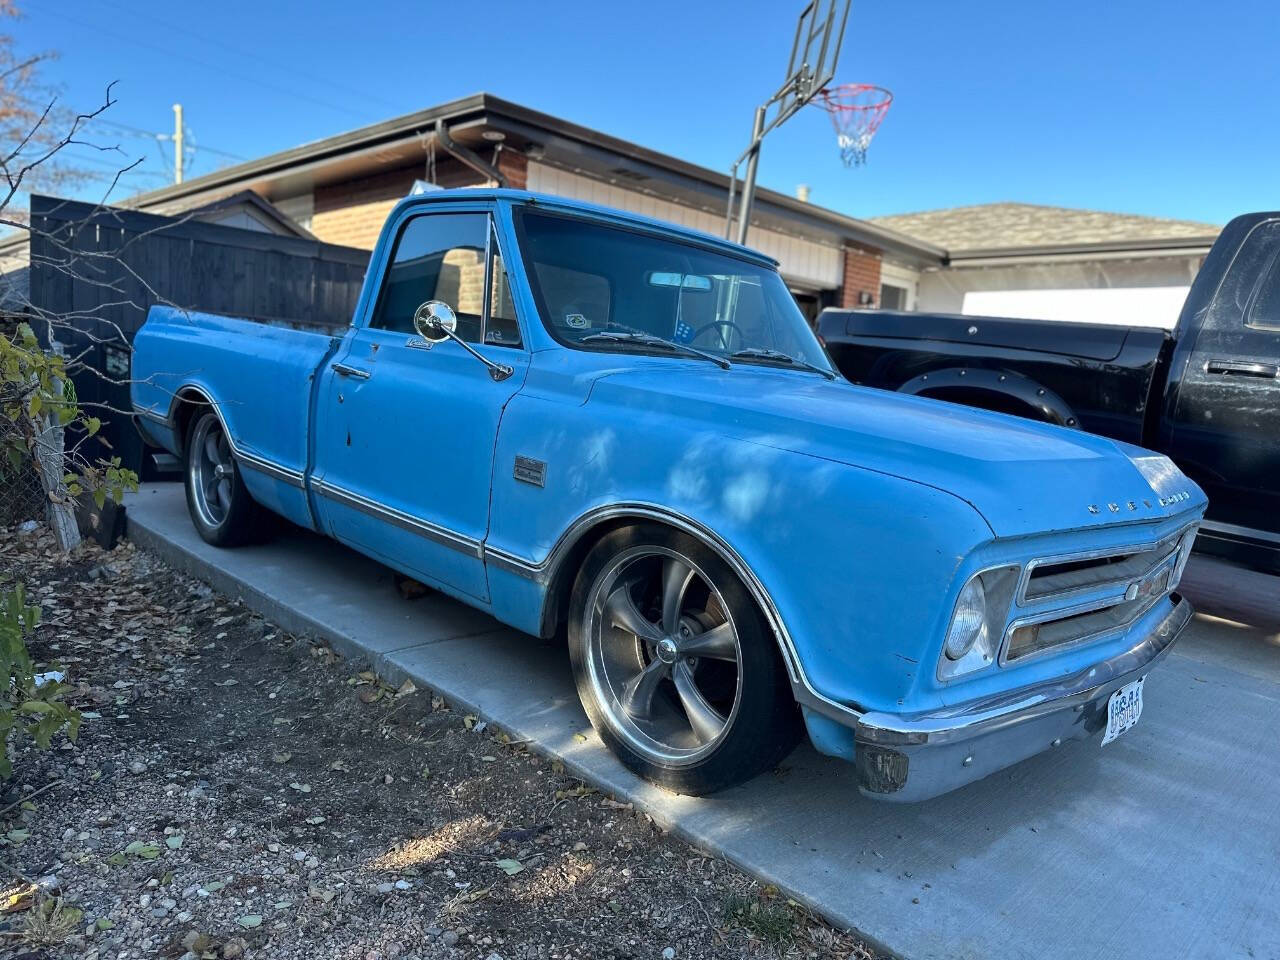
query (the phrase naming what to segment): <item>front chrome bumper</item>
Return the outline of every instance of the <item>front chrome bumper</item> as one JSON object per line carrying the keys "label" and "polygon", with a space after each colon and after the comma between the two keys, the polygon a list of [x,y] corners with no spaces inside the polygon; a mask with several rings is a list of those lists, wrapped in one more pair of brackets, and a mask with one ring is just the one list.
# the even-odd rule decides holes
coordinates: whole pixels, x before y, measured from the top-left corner
{"label": "front chrome bumper", "polygon": [[1170,596],[1173,605],[1159,604],[1138,623],[1143,639],[1126,651],[1074,675],[948,710],[908,716],[883,713],[865,713],[854,728],[858,785],[863,795],[892,802],[914,802],[928,799],[973,782],[1070,739],[1082,739],[1099,734],[1105,724],[1107,698],[1119,687],[1146,674],[1153,664],[1166,654],[1188,624],[1193,613],[1190,603],[1175,593]]}

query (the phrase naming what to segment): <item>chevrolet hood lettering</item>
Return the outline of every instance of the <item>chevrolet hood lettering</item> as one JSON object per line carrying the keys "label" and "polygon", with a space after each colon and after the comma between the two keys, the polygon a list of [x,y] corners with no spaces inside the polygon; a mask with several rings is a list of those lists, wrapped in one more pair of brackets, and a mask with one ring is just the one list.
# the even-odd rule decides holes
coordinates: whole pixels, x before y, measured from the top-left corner
{"label": "chevrolet hood lettering", "polygon": [[735,366],[732,377],[756,381],[725,391],[720,371],[682,370],[679,378],[655,369],[612,373],[600,379],[590,401],[618,403],[632,409],[668,410],[684,418],[701,417],[717,432],[729,432],[740,439],[897,476],[949,492],[975,507],[998,537],[1008,537],[1166,518],[1202,505],[1205,497],[1168,458],[1118,441],[967,407],[785,372]]}

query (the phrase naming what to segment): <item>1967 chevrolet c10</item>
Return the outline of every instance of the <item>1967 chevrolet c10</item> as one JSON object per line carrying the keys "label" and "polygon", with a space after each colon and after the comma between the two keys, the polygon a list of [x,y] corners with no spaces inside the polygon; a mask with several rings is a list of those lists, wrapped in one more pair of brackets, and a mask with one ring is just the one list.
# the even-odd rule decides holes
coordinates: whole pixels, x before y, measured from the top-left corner
{"label": "1967 chevrolet c10", "polygon": [[1139,719],[1144,678],[1192,616],[1176,589],[1207,501],[1166,457],[1114,441],[995,413],[853,386],[835,372],[769,258],[741,246],[629,214],[517,191],[464,189],[405,199],[386,222],[349,330],[338,338],[157,306],[135,339],[133,401],[139,424],[152,442],[184,458],[191,519],[206,541],[229,547],[259,534],[263,508],[336,539],[530,634],[567,637],[580,699],[600,736],[631,769],[676,791],[706,794],[776,765],[806,729],[817,750],[855,762],[859,790],[876,798],[914,802],[958,787],[1075,737],[1108,743]]}

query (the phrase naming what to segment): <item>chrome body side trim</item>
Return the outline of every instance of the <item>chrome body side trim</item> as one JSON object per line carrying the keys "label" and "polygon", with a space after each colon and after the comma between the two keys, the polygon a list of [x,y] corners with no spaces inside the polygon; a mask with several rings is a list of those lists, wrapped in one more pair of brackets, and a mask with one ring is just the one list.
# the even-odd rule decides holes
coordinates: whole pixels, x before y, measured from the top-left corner
{"label": "chrome body side trim", "polygon": [[299,489],[305,489],[304,476],[301,472],[283,466],[274,462],[239,449],[231,442],[233,454],[242,465],[256,470]]}
{"label": "chrome body side trim", "polygon": [[172,421],[168,416],[157,411],[149,407],[145,407],[133,402],[132,407],[133,411],[136,416],[150,420],[166,427],[172,429]]}
{"label": "chrome body side trim", "polygon": [[498,567],[544,585],[551,582],[568,552],[589,529],[602,521],[624,517],[655,520],[669,524],[701,540],[716,551],[742,581],[765,614],[783,655],[797,702],[846,726],[852,726],[863,713],[856,708],[827,698],[815,689],[805,673],[796,647],[775,604],[764,586],[737,552],[713,531],[689,517],[657,504],[645,502],[623,502],[595,508],[582,515],[563,532],[544,560],[538,564],[496,548],[484,546],[484,559]]}
{"label": "chrome body side trim", "polygon": [[[229,429],[219,407],[202,389],[192,386],[186,386],[176,391],[168,417],[156,417],[167,426],[173,429],[174,419],[174,411],[179,403],[194,394],[218,416],[232,453],[238,463],[286,483],[298,489],[305,489],[304,473],[244,450],[238,446],[232,433]],[[183,438],[177,438],[180,446]],[[315,526],[313,517],[311,525]]]}
{"label": "chrome body side trim", "polygon": [[485,545],[484,550],[484,559],[487,564],[529,579],[542,585],[548,583],[550,578],[544,569],[545,565],[541,566],[529,563],[516,555],[503,550]]}
{"label": "chrome body side trim", "polygon": [[310,488],[317,494],[340,504],[347,506],[467,555],[482,560],[486,558],[482,542],[378,503],[352,491],[316,478],[310,478]]}

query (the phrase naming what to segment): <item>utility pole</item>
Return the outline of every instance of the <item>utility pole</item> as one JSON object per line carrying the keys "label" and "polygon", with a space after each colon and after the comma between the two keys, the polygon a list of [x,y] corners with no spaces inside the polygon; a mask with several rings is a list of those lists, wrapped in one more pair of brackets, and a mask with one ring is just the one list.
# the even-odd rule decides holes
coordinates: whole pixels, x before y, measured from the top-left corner
{"label": "utility pole", "polygon": [[173,136],[174,152],[174,183],[179,184],[183,182],[183,109],[181,104],[173,104],[174,120],[174,132]]}

